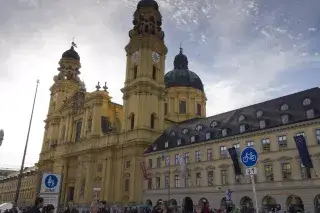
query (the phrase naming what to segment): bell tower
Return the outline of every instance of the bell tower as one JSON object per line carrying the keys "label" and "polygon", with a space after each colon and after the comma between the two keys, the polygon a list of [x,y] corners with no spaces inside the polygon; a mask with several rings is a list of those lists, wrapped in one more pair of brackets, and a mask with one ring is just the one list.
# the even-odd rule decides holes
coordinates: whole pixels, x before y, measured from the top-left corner
{"label": "bell tower", "polygon": [[141,0],[138,4],[133,16],[133,27],[129,32],[130,41],[125,48],[127,57],[126,75],[125,80],[125,85],[122,90],[124,103],[124,114],[123,131],[127,132],[133,130],[156,131],[156,132],[164,130],[164,109],[165,87],[164,81],[165,59],[167,52],[167,48],[164,43],[164,33],[162,29],[162,17],[159,11],[159,7],[156,1],[152,0]]}

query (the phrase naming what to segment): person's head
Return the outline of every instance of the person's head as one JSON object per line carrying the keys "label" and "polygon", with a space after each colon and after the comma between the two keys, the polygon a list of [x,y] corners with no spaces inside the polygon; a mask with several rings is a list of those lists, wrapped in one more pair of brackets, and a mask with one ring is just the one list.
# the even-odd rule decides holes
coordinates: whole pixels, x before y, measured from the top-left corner
{"label": "person's head", "polygon": [[106,201],[100,201],[99,204],[99,208],[104,209],[102,208],[106,208]]}
{"label": "person's head", "polygon": [[203,209],[203,205],[199,203],[199,204],[195,206],[195,212],[197,213],[201,213],[202,209]]}
{"label": "person's head", "polygon": [[40,209],[41,208],[43,207],[44,201],[42,197],[37,197],[35,200],[35,206]]}
{"label": "person's head", "polygon": [[99,203],[95,201],[91,204],[90,209],[91,213],[97,213],[99,209]]}
{"label": "person's head", "polygon": [[46,213],[53,213],[55,209],[55,208],[52,204],[48,204],[46,207]]}

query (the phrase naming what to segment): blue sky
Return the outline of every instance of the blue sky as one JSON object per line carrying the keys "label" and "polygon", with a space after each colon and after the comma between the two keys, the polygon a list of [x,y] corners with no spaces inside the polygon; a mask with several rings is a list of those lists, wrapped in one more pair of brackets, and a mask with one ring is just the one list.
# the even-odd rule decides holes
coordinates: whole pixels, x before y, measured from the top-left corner
{"label": "blue sky", "polygon": [[[158,0],[163,18],[163,24],[166,35],[165,40],[169,50],[166,62],[166,72],[173,68],[173,58],[177,53],[181,41],[190,62],[189,68],[197,73],[203,80],[208,99],[207,108],[207,115],[214,114],[305,89],[318,86],[320,77],[320,0],[314,0],[183,0]],[[5,129],[5,139],[0,150],[0,167],[19,167],[26,137],[36,79],[41,81],[31,133],[26,165],[32,165],[37,162],[42,143],[43,131],[49,100],[49,89],[53,82],[52,78],[57,72],[58,62],[63,52],[69,48],[73,37],[77,43],[82,65],[81,77],[85,82],[89,91],[93,91],[97,81],[108,82],[109,91],[115,102],[122,103],[122,95],[120,91],[124,83],[125,63],[126,59],[124,49],[129,40],[128,33],[132,26],[132,15],[138,0],[96,0],[0,0],[0,93],[2,100],[0,107],[0,128]]]}

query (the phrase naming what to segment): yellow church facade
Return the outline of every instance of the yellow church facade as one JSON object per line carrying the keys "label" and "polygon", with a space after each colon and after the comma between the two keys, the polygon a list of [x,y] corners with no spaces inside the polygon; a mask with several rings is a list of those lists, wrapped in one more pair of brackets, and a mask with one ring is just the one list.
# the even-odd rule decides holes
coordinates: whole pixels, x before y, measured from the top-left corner
{"label": "yellow church facade", "polygon": [[[205,116],[206,99],[200,78],[194,72],[181,73],[187,85],[195,84],[194,88],[185,86],[170,88],[169,84],[173,84],[180,78],[174,73],[165,75],[165,59],[167,51],[164,41],[164,33],[162,29],[162,19],[157,2],[150,0],[141,0],[138,4],[133,16],[133,27],[129,32],[129,42],[125,49],[127,60],[124,86],[121,90],[123,94],[123,105],[112,102],[112,98],[108,92],[107,84],[98,83],[94,92],[87,92],[84,82],[80,81],[80,57],[73,47],[63,53],[59,63],[58,73],[54,78],[54,82],[50,89],[51,95],[49,108],[45,124],[45,130],[40,158],[37,164],[39,170],[38,185],[40,185],[41,173],[48,172],[62,174],[62,184],[60,196],[60,204],[65,204],[71,200],[80,205],[90,204],[95,196],[110,203],[118,203],[122,204],[143,202],[143,177],[141,169],[141,163],[144,159],[143,153],[163,132],[163,130],[177,122],[192,118]],[[188,62],[181,49],[174,62],[175,69],[187,68]],[[182,106],[186,112],[181,114],[177,109]],[[190,78],[196,81],[191,83]]]}

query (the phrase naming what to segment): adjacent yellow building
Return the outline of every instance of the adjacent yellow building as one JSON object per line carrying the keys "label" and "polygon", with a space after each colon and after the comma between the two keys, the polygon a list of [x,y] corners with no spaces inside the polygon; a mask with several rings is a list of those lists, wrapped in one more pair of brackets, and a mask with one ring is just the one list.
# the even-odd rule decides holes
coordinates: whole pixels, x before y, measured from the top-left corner
{"label": "adjacent yellow building", "polygon": [[[259,154],[259,160],[257,166],[258,172],[255,177],[258,206],[262,209],[273,208],[278,204],[285,208],[293,205],[311,212],[318,212],[320,205],[320,105],[320,88],[314,88],[308,90],[209,117],[200,119],[193,119],[181,122],[166,129],[163,133],[146,152],[145,156],[148,167],[149,179],[144,181],[144,200],[150,200],[154,203],[159,199],[167,200],[174,199],[179,203],[191,202],[198,203],[200,199],[206,199],[212,207],[218,208],[225,203],[226,190],[233,190],[232,199],[236,205],[252,204],[254,200],[250,177],[245,175],[243,170],[243,175],[236,176],[232,161],[227,149],[234,146],[239,156],[242,150],[248,146],[255,147]],[[300,157],[293,137],[297,135],[305,135],[310,155],[315,169],[305,168],[301,163]],[[180,166],[179,154],[184,157],[189,175],[185,176],[180,175],[184,169]]]}
{"label": "adjacent yellow building", "polygon": [[[36,189],[37,183],[37,167],[27,167],[23,172],[23,176],[21,184],[20,192],[18,201],[18,205],[20,206],[33,205],[37,193]],[[6,176],[1,178],[0,181],[0,203],[13,202],[14,200],[17,187],[19,171],[15,172],[13,172]]]}

